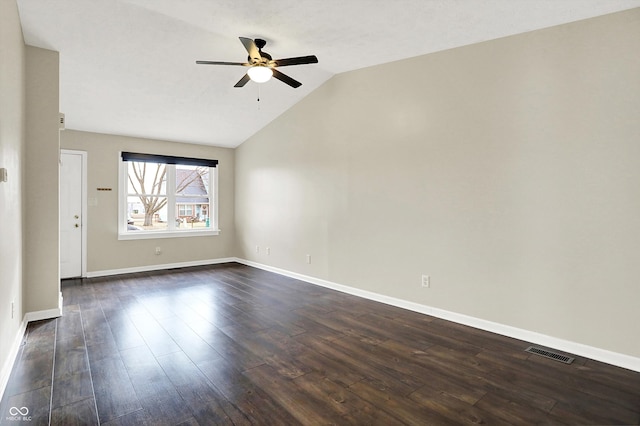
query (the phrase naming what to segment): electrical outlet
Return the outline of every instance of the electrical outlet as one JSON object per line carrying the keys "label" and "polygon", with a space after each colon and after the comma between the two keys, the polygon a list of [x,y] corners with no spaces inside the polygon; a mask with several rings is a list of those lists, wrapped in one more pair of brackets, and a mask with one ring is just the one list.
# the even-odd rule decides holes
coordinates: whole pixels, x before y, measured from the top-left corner
{"label": "electrical outlet", "polygon": [[306,260],[307,264],[311,264],[311,255],[309,254],[306,255]]}
{"label": "electrical outlet", "polygon": [[430,288],[430,277],[427,275],[422,275],[422,282],[421,280],[422,287],[426,288]]}
{"label": "electrical outlet", "polygon": [[266,247],[266,255],[269,256],[270,254],[270,247]]}
{"label": "electrical outlet", "polygon": [[14,317],[14,309],[15,303],[13,300],[11,303],[11,319],[15,318]]}
{"label": "electrical outlet", "polygon": [[155,249],[155,253],[156,255],[160,255],[161,253],[161,247],[156,247]]}

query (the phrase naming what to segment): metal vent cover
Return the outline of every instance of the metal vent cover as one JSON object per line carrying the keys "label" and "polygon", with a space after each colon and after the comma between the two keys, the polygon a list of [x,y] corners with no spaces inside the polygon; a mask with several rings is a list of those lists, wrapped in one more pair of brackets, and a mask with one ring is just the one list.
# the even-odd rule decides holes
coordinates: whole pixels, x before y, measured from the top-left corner
{"label": "metal vent cover", "polygon": [[546,358],[561,362],[567,364],[571,364],[575,358],[567,356],[554,352],[537,347],[530,346],[524,351],[526,352],[542,356]]}

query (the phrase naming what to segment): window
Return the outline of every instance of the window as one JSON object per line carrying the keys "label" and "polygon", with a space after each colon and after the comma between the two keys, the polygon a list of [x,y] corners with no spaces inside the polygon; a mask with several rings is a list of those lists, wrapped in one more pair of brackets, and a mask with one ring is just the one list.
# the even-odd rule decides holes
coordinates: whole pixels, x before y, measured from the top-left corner
{"label": "window", "polygon": [[178,215],[181,217],[188,217],[193,216],[193,207],[192,205],[182,204],[178,204]]}
{"label": "window", "polygon": [[187,236],[217,235],[217,160],[211,160],[122,152],[121,157],[119,226],[119,239],[180,237]]}

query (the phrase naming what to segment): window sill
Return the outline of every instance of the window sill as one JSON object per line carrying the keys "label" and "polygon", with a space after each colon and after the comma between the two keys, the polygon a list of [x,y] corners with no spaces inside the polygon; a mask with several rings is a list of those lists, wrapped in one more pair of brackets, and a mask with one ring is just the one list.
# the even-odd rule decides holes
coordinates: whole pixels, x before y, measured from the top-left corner
{"label": "window sill", "polygon": [[220,231],[219,229],[217,230],[194,230],[172,231],[148,231],[120,233],[118,235],[118,240],[128,240],[151,239],[178,238],[184,238],[208,236],[214,236],[219,235]]}

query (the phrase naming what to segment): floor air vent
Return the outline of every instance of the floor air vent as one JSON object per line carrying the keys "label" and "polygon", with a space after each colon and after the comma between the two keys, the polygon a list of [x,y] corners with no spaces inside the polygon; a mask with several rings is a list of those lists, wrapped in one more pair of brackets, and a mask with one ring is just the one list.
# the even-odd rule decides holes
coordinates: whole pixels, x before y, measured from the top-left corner
{"label": "floor air vent", "polygon": [[546,350],[537,347],[531,346],[524,351],[534,354],[538,355],[557,361],[568,364],[571,364],[575,358],[570,357]]}

